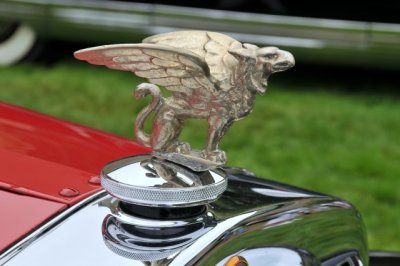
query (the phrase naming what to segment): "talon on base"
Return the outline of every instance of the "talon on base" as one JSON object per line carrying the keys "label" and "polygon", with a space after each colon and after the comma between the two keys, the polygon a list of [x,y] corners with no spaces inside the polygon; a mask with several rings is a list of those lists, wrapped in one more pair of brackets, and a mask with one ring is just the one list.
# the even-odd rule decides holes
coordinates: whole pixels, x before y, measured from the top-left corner
{"label": "talon on base", "polygon": [[191,150],[191,145],[190,147],[189,143],[184,142],[180,142],[176,144],[175,148],[174,148],[176,152],[183,154],[189,154]]}
{"label": "talon on base", "polygon": [[209,160],[218,164],[225,164],[227,160],[226,154],[225,152],[221,150],[217,150],[211,151],[203,150],[201,154],[203,158]]}

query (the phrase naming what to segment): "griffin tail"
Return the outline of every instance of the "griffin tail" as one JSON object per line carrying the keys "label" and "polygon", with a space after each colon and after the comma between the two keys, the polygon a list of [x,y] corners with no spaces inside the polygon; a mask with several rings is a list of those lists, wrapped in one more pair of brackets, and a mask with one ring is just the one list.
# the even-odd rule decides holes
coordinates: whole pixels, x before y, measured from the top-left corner
{"label": "griffin tail", "polygon": [[134,95],[136,99],[140,99],[145,97],[150,94],[152,97],[152,101],[147,106],[143,108],[137,116],[135,123],[134,129],[137,140],[141,143],[146,146],[151,146],[150,137],[149,135],[145,133],[144,128],[143,130],[145,120],[147,119],[151,112],[156,111],[161,107],[164,101],[161,95],[159,87],[153,84],[147,83],[143,83],[139,85],[135,89]]}

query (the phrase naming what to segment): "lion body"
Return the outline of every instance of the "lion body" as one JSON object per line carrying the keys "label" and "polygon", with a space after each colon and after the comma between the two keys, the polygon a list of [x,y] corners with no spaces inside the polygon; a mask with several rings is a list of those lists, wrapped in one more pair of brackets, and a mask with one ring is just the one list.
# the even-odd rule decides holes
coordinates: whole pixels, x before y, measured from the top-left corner
{"label": "lion body", "polygon": [[[233,122],[249,114],[253,107],[255,99],[255,92],[245,89],[231,90],[227,92],[221,91],[211,97],[208,92],[203,90],[198,92],[194,91],[192,95],[174,93],[171,97],[163,98],[160,91],[156,85],[144,83],[137,88],[135,95],[140,98],[150,94],[153,98],[149,106],[140,112],[135,123],[135,130],[140,142],[151,147],[156,151],[174,152],[178,149],[184,149],[180,152],[190,152],[190,147],[185,143],[179,142],[178,138],[181,132],[185,120],[190,119],[203,119],[208,121],[209,129],[209,138],[205,149],[214,151],[217,150],[219,141]],[[152,111],[156,113],[153,123],[153,130],[150,137],[143,131],[144,122]]]}

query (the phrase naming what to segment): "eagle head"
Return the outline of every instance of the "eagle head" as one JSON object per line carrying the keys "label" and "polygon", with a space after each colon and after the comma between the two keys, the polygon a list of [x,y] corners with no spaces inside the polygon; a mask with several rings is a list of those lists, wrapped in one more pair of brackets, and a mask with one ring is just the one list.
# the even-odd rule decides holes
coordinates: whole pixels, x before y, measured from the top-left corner
{"label": "eagle head", "polygon": [[268,77],[272,74],[278,72],[284,71],[294,66],[295,62],[293,55],[289,52],[279,49],[275,47],[263,47],[255,50],[255,55],[256,59],[254,71],[251,76],[251,80],[252,86],[257,92],[264,93],[266,90]]}
{"label": "eagle head", "polygon": [[284,71],[294,66],[295,62],[293,55],[289,52],[281,50],[276,47],[264,47],[260,48],[251,44],[245,43],[242,48],[228,51],[232,55],[242,63],[238,63],[239,67],[245,66],[249,75],[249,87],[254,90],[260,93],[264,93],[266,90],[268,77],[274,73]]}

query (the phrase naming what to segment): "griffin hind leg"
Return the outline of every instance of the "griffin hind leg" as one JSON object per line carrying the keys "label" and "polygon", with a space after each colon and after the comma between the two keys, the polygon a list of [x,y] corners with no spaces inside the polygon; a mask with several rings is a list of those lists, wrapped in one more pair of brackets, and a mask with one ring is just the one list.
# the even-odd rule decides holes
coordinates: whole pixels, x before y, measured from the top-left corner
{"label": "griffin hind leg", "polygon": [[220,117],[218,114],[214,116],[210,116],[208,120],[209,125],[208,134],[208,138],[206,148],[202,151],[202,155],[204,158],[215,162],[224,164],[227,159],[226,155],[224,151],[218,149],[219,143],[230,127],[233,123],[233,120]]}
{"label": "griffin hind leg", "polygon": [[155,119],[153,123],[153,130],[151,138],[151,145],[155,151],[164,152],[168,152],[189,153],[191,149],[189,144],[184,142],[180,142],[178,139],[181,132],[182,131],[183,121],[177,118],[174,110],[170,108],[161,108],[157,114]]}

